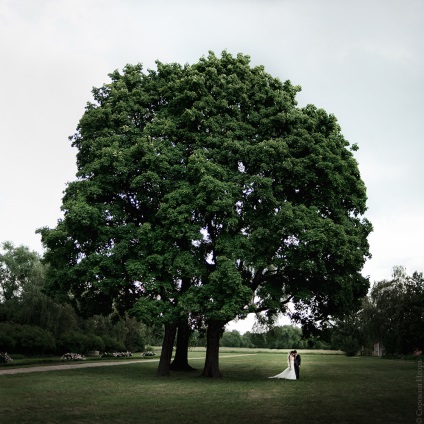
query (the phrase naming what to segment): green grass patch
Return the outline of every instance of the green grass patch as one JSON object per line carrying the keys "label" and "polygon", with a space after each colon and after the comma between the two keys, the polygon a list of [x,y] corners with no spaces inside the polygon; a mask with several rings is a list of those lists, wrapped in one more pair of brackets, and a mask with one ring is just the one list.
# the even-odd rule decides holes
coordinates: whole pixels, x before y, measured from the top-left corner
{"label": "green grass patch", "polygon": [[233,349],[234,353],[221,351],[220,367],[225,378],[213,380],[199,377],[204,359],[204,352],[191,352],[191,365],[198,369],[190,373],[173,372],[170,377],[156,377],[157,362],[130,363],[122,365],[104,367],[10,375],[0,375],[0,422],[9,424],[20,423],[159,423],[163,424],[174,423],[285,423],[415,423],[418,404],[418,390],[417,383],[418,365],[417,361],[387,360],[367,357],[351,358],[340,355],[322,355],[302,353],[301,379],[296,381],[268,379],[286,368],[286,355],[282,353],[256,353],[252,355]]}

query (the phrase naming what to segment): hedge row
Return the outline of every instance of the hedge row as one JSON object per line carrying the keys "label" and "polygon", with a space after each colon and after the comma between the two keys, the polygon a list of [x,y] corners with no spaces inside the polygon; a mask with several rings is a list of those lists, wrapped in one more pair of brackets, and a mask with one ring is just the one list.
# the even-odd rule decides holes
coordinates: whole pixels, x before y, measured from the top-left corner
{"label": "hedge row", "polygon": [[84,354],[90,351],[122,351],[126,350],[125,344],[109,336],[102,337],[91,334],[86,334],[79,332],[67,332],[56,338],[49,332],[39,327],[35,326],[7,323],[0,323],[0,352],[17,353],[28,355],[47,354],[62,354],[69,351],[82,353]]}

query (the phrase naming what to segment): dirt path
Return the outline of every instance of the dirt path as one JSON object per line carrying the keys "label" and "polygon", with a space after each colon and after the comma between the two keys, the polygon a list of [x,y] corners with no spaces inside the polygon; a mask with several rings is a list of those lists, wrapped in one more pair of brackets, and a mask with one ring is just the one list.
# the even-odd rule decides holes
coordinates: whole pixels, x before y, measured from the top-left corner
{"label": "dirt path", "polygon": [[[73,369],[88,368],[109,366],[126,365],[144,363],[159,362],[159,359],[141,359],[143,360],[117,361],[78,363],[68,363],[61,365],[54,365],[38,366],[22,368],[0,369],[0,375],[21,374],[25,373],[42,372]],[[219,360],[220,359],[227,358],[231,358],[243,356],[247,356],[256,355],[256,354],[246,354],[232,355],[220,356]],[[200,357],[198,358],[189,358],[189,360],[196,360],[200,359],[204,360],[204,358]]]}

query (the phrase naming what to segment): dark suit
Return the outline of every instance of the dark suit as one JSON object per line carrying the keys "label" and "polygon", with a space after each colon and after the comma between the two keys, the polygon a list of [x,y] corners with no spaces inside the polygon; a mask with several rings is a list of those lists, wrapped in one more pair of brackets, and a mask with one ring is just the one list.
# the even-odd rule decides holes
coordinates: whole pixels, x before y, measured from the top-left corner
{"label": "dark suit", "polygon": [[301,356],[298,354],[297,353],[294,359],[294,368],[296,376],[296,379],[299,379],[299,370],[301,363]]}

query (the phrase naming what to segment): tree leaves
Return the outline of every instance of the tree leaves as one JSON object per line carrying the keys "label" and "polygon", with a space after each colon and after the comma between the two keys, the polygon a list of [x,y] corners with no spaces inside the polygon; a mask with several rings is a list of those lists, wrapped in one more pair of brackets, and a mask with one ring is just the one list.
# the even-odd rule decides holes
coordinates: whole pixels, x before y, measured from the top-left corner
{"label": "tree leaves", "polygon": [[89,104],[71,141],[77,149],[78,179],[68,185],[63,201],[64,218],[55,229],[41,229],[42,239],[47,249],[46,260],[55,265],[50,272],[52,284],[83,300],[91,289],[95,295],[108,296],[113,307],[132,307],[141,318],[154,313],[164,322],[185,314],[217,321],[226,321],[250,311],[268,310],[270,315],[285,310],[288,299],[298,301],[297,319],[325,319],[353,306],[358,296],[366,291],[369,282],[358,274],[369,254],[367,237],[372,227],[364,218],[366,195],[356,162],[334,116],[312,106],[298,109],[295,97],[300,88],[272,77],[261,67],[250,67],[250,57],[239,54],[235,57],[224,51],[220,58],[211,52],[193,65],[157,63],[157,69],[143,73],[142,65],[129,65],[110,74],[111,82],[93,90],[94,102]]}

